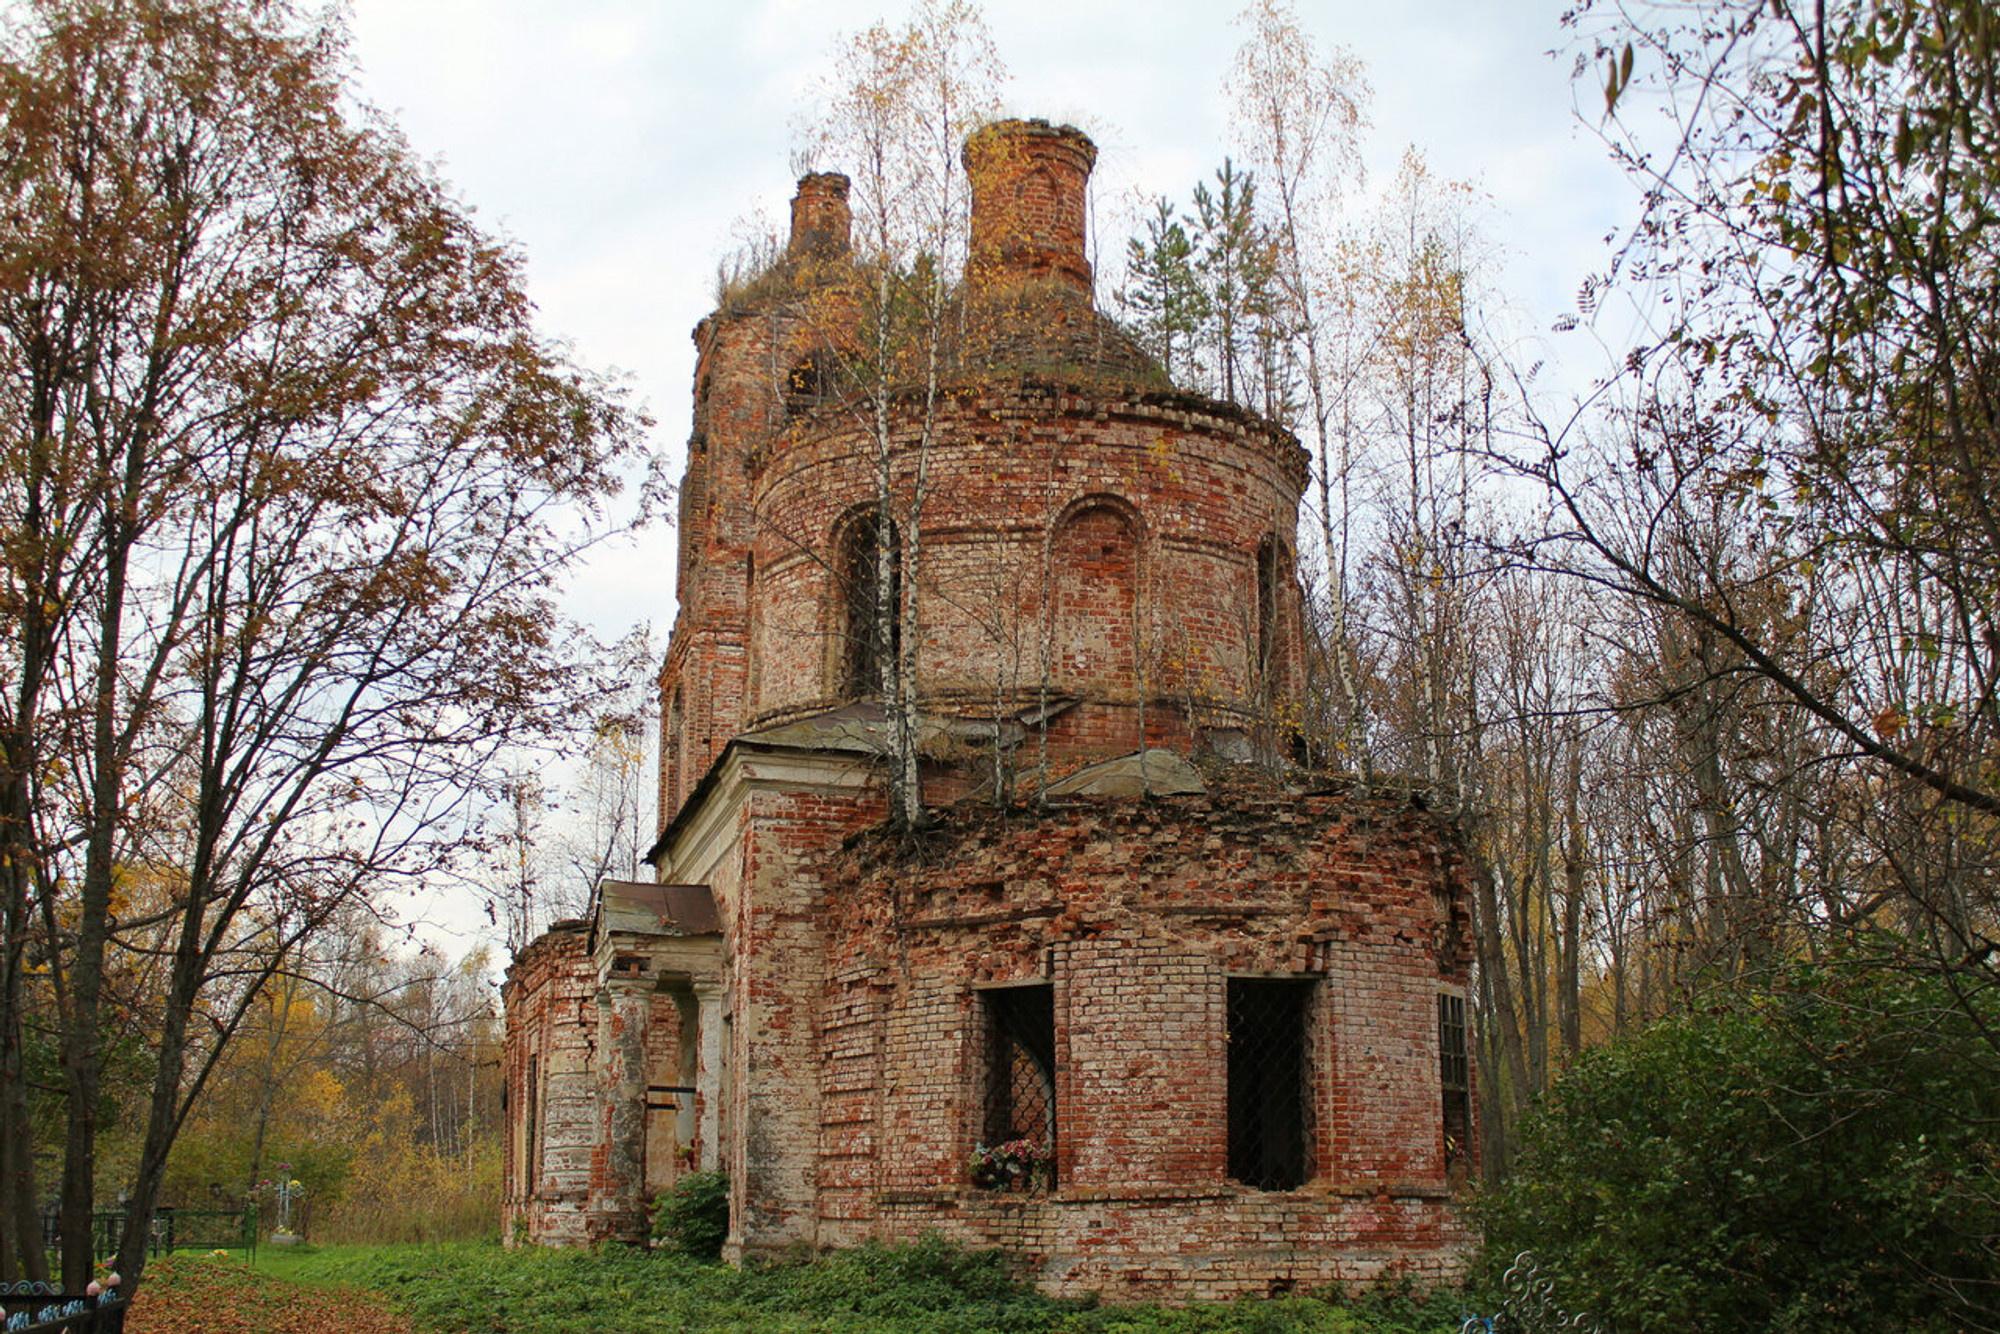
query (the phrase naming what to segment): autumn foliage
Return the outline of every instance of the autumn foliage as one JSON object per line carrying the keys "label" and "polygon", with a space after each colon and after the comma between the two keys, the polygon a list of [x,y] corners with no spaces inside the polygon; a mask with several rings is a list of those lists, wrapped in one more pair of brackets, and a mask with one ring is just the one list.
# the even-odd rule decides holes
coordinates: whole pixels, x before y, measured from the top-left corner
{"label": "autumn foliage", "polygon": [[411,1334],[415,1327],[408,1317],[392,1310],[382,1297],[356,1290],[279,1280],[239,1262],[177,1257],[159,1262],[157,1277],[143,1300],[136,1302],[124,1322],[127,1334],[178,1334],[199,1329],[204,1334]]}

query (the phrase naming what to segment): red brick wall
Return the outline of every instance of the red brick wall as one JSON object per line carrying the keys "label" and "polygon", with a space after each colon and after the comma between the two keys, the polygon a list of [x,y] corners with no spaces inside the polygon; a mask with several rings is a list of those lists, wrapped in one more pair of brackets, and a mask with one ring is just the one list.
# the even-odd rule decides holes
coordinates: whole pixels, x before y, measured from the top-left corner
{"label": "red brick wall", "polygon": [[591,1155],[597,1137],[595,1077],[590,1067],[595,1025],[592,999],[597,983],[583,923],[568,923],[545,933],[515,958],[504,985],[506,1082],[510,1121],[502,1207],[502,1235],[511,1243],[520,1232],[535,1240],[576,1244],[587,1240]]}
{"label": "red brick wall", "polygon": [[681,687],[682,706],[679,730],[662,736],[659,819],[664,826],[731,738],[744,729],[751,672],[749,609],[754,592],[753,539],[761,527],[751,483],[753,464],[784,426],[784,390],[791,368],[812,344],[811,332],[782,301],[766,301],[709,317],[694,331],[698,352],[693,426],[680,496],[680,548],[676,574],[679,609],[658,683],[663,704]]}
{"label": "red brick wall", "polygon": [[825,1130],[818,1117],[824,1067],[820,1008],[826,965],[823,928],[827,889],[807,867],[813,857],[854,831],[880,823],[887,809],[878,792],[866,792],[859,799],[809,788],[754,791],[738,812],[739,864],[723,868],[713,882],[725,925],[730,971],[730,1095],[727,1141],[734,1227],[732,1254],[779,1251],[799,1240],[816,1241],[816,1152]]}
{"label": "red brick wall", "polygon": [[[920,692],[941,706],[1033,697],[1048,656],[1052,689],[1083,695],[1094,706],[1138,701],[1241,722],[1258,711],[1256,581],[1259,546],[1295,528],[1304,462],[1291,437],[1255,419],[1200,400],[1137,393],[1104,401],[1030,384],[990,388],[945,404],[927,452],[933,481],[923,512],[917,588]],[[756,476],[758,526],[750,541],[758,579],[750,627],[755,686],[747,705],[752,722],[794,717],[839,703],[839,655],[845,607],[832,552],[841,520],[876,497],[872,438],[866,423],[837,413],[788,434]],[[1284,579],[1277,621],[1289,641],[1296,639],[1302,604],[1295,581]],[[913,440],[897,457],[898,492],[906,492],[918,460]],[[1280,656],[1279,698],[1295,693],[1297,654]],[[1111,515],[1128,514],[1135,551],[1126,554]],[[1116,605],[1129,591],[1137,616]]]}
{"label": "red brick wall", "polygon": [[[871,835],[824,864],[826,966],[820,1015],[828,1052],[820,1087],[819,1240],[829,1242],[940,1229],[974,1243],[1017,1246],[1055,1290],[1203,1296],[1368,1281],[1387,1273],[1434,1279],[1458,1272],[1469,1237],[1453,1205],[1443,1154],[1435,1001],[1441,985],[1463,986],[1465,868],[1445,827],[1399,801],[1239,795],[1227,800],[1180,798],[1148,803],[1074,803],[1029,820],[960,807],[917,856]],[[1225,988],[1230,975],[1315,977],[1310,1023],[1316,1172],[1301,1190],[1255,1191],[1227,1178]],[[1054,983],[1061,1183],[1051,1196],[1004,1199],[970,1187],[964,1162],[981,1135],[978,985],[1041,978]]]}

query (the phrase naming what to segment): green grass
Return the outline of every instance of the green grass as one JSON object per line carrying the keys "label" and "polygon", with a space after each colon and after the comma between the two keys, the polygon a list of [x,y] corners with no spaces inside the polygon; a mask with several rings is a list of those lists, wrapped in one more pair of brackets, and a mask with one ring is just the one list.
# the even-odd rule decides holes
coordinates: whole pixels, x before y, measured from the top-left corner
{"label": "green grass", "polygon": [[1106,1306],[1043,1297],[1010,1278],[998,1253],[965,1252],[935,1239],[891,1247],[871,1245],[810,1260],[742,1271],[672,1255],[608,1248],[595,1251],[502,1248],[495,1243],[384,1247],[300,1247],[258,1252],[257,1269],[298,1282],[346,1284],[384,1294],[428,1331],[506,1330],[513,1334],[598,1334],[609,1329],[641,1334],[670,1331],[750,1331],[780,1334],[977,1334],[1376,1334],[1441,1334],[1456,1329],[1462,1303],[1451,1293],[1427,1301],[1408,1295],[1345,1305],[1306,1295],[1177,1308],[1150,1305]]}
{"label": "green grass", "polygon": [[[346,1282],[350,1280],[329,1278],[329,1272],[342,1266],[361,1265],[376,1256],[419,1253],[432,1248],[415,1246],[323,1245],[300,1243],[289,1246],[277,1246],[264,1243],[259,1246],[251,1266],[255,1271],[281,1279],[313,1283]],[[485,1248],[485,1243],[466,1243],[469,1249]]]}

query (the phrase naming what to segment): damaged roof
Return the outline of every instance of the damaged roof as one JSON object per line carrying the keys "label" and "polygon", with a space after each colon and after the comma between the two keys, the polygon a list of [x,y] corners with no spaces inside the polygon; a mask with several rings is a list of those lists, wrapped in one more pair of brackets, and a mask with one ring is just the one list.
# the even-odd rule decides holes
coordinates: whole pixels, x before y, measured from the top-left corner
{"label": "damaged roof", "polygon": [[598,931],[693,936],[719,933],[721,926],[712,891],[704,885],[604,880],[599,887],[597,918]]}

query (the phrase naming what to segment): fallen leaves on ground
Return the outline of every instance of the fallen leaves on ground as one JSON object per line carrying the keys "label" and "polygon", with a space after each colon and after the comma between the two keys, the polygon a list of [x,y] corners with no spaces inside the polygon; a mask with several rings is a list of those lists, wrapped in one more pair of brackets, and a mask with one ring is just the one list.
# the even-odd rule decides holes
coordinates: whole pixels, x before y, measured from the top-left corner
{"label": "fallen leaves on ground", "polygon": [[165,1257],[150,1264],[124,1324],[125,1334],[414,1334],[415,1327],[378,1296],[352,1289],[309,1285],[273,1277],[238,1261]]}

